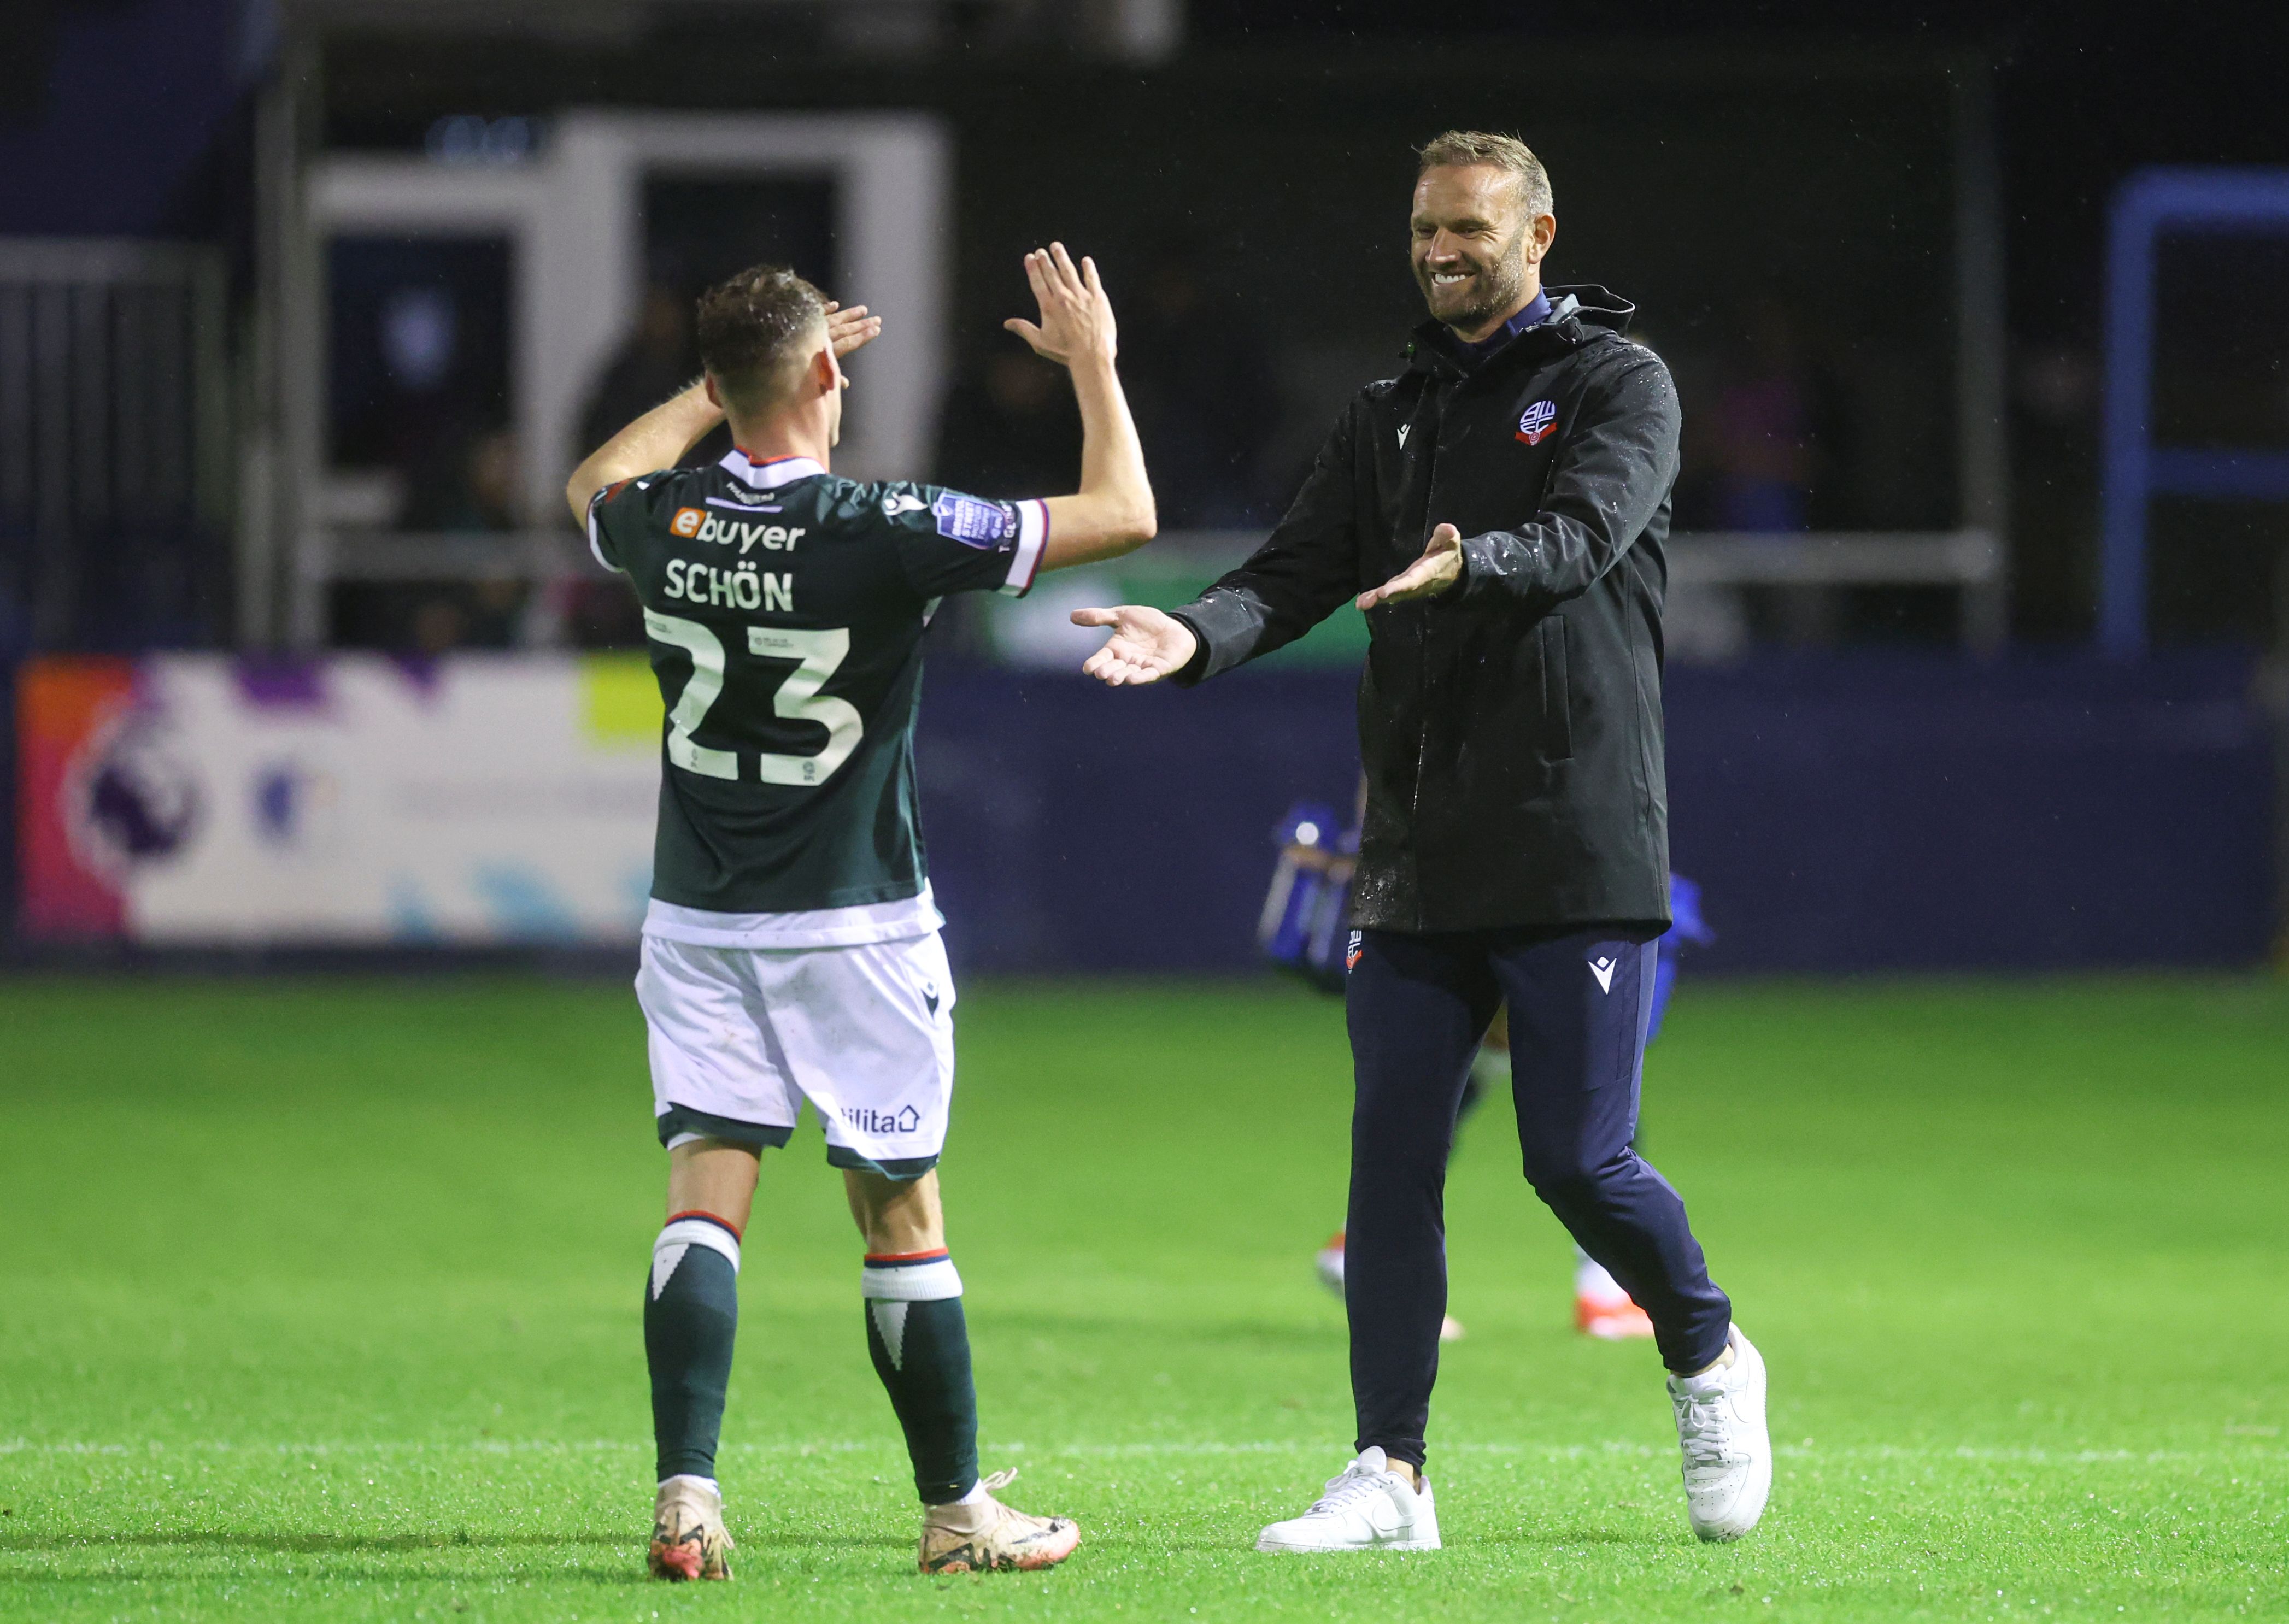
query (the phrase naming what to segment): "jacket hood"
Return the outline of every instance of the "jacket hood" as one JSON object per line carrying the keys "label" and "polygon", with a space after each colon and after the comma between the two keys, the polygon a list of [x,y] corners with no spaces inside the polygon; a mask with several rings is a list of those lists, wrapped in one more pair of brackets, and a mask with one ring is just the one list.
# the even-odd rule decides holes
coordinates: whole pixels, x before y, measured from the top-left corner
{"label": "jacket hood", "polygon": [[1599,284],[1587,283],[1545,288],[1553,301],[1552,323],[1559,322],[1570,315],[1584,322],[1623,333],[1638,311],[1633,302]]}
{"label": "jacket hood", "polygon": [[1555,334],[1570,347],[1590,341],[1599,329],[1623,336],[1638,308],[1632,302],[1598,283],[1545,286],[1543,291],[1552,301],[1551,315],[1543,322],[1516,335],[1472,367],[1464,358],[1460,340],[1442,323],[1430,319],[1415,328],[1405,352],[1415,368],[1430,370],[1435,357],[1459,370],[1481,370],[1524,345],[1534,343],[1543,335]]}

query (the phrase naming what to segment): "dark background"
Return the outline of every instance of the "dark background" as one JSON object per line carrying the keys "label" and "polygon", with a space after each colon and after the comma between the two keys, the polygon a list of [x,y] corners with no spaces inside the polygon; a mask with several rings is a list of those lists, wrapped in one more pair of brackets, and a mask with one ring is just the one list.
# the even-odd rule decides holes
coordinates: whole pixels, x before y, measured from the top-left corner
{"label": "dark background", "polygon": [[[2007,236],[2014,633],[2034,641],[2080,641],[2092,625],[2100,254],[2105,199],[2131,168],[2154,163],[2278,163],[2289,158],[2277,74],[2289,53],[2289,7],[1996,4],[1534,7],[1201,1],[1176,61],[1144,71],[1085,60],[1052,28],[1013,28],[989,7],[950,7],[941,37],[918,57],[852,56],[819,6],[690,10],[586,35],[526,23],[435,37],[343,26],[320,52],[329,142],[413,147],[443,115],[539,115],[572,104],[930,107],[954,121],[961,150],[960,344],[987,346],[1016,297],[1016,252],[1052,231],[1102,249],[1109,267],[1140,267],[1156,245],[1184,249],[1232,314],[1292,354],[1291,403],[1262,478],[1266,503],[1309,448],[1311,412],[1416,316],[1397,243],[1409,144],[1451,123],[1521,131],[1551,162],[1563,222],[1554,278],[1609,281],[1638,300],[1655,340],[1686,355],[1721,348],[1757,294],[1784,299],[1832,370],[1851,380],[1828,437],[1848,449],[1815,493],[1816,521],[1844,525],[1927,523],[1952,514],[1946,418],[1947,82],[1991,68]],[[269,8],[209,0],[30,0],[15,7],[0,107],[0,232],[185,235],[245,248],[251,206],[251,93],[274,64]],[[2277,437],[2289,422],[2272,311],[2280,267],[2254,248],[2164,267],[2165,306],[2209,338],[2165,346],[2164,397],[2256,399],[2230,432]],[[2157,511],[2157,633],[2171,640],[2266,639],[2277,513],[2206,505],[2178,520]]]}
{"label": "dark background", "polygon": [[[1551,165],[1561,227],[1551,280],[1605,282],[1640,305],[1642,330],[1677,369],[1695,434],[1777,320],[1806,387],[1807,522],[1817,528],[1938,528],[1955,523],[1954,119],[1966,104],[1991,113],[2005,234],[2013,656],[1982,667],[1958,656],[1944,593],[1863,593],[1811,641],[1759,621],[1757,646],[1734,668],[1671,673],[1671,741],[1679,864],[1709,885],[1724,961],[1743,967],[2248,961],[2273,935],[2272,760],[2253,673],[2289,619],[2289,514],[2277,506],[2160,500],[2152,512],[2154,659],[2115,666],[2080,653],[2094,626],[2103,227],[2113,190],[2141,165],[2289,163],[2279,74],[2289,55],[2289,7],[1986,4],[1539,7],[1198,0],[1179,54],[1151,68],[1115,63],[991,0],[945,6],[933,38],[897,47],[855,44],[833,5],[527,8],[515,22],[423,33],[355,11],[282,67],[272,7],[209,0],[36,0],[13,8],[0,85],[0,234],[145,235],[216,243],[228,256],[238,315],[251,299],[255,100],[272,74],[314,75],[326,147],[419,150],[446,117],[546,120],[564,107],[922,107],[946,119],[957,146],[953,399],[976,402],[1024,296],[1017,255],[1053,234],[1101,257],[1122,307],[1140,414],[1188,378],[1209,378],[1240,470],[1219,523],[1272,515],[1344,394],[1383,372],[1420,307],[1401,255],[1412,146],[1450,124],[1518,131]],[[1263,880],[1268,823],[1292,795],[1345,800],[1349,722],[1341,674],[1242,677],[1215,698],[1150,696],[1119,712],[1078,684],[948,665],[932,692],[924,755],[942,891],[969,919],[973,964],[1236,963]],[[2163,250],[2156,421],[2182,444],[2289,444],[2289,243],[2184,239]],[[998,864],[1015,829],[1057,835],[1097,804],[1121,751],[1174,760],[1114,862]],[[227,547],[204,537],[180,613],[82,625],[64,648],[219,644],[228,625]],[[650,188],[655,275],[685,283],[748,253],[675,227],[724,205],[671,179]],[[798,187],[733,200],[759,235],[833,277],[824,200]],[[1153,300],[1176,282],[1192,289],[1181,337],[1208,359],[1155,380]],[[1102,929],[1127,893],[1169,911],[1145,941]],[[1690,440],[1679,518],[1707,523],[1709,452]],[[0,601],[0,664],[31,649]],[[0,511],[0,590],[14,533]]]}

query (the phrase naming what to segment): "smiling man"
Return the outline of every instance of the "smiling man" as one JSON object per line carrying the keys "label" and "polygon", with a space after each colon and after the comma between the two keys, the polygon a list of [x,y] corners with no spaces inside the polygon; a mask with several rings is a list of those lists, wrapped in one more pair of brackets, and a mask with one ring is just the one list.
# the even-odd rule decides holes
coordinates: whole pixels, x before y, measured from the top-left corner
{"label": "smiling man", "polygon": [[1349,600],[1366,612],[1371,640],[1358,707],[1367,796],[1354,884],[1346,1000],[1356,1087],[1345,1269],[1358,1454],[1303,1516],[1265,1528],[1259,1549],[1435,1549],[1439,1523],[1422,1465],[1446,1296],[1442,1183],[1472,1055],[1499,1006],[1510,1010],[1512,1086],[1526,1174],[1535,1191],[1652,1318],[1679,1435],[1688,1519],[1703,1539],[1735,1539],[1756,1525],[1770,1488],[1764,1365],[1711,1278],[1677,1192],[1631,1149],[1658,939],[1670,923],[1661,682],[1665,541],[1678,466],[1679,405],[1665,367],[1622,335],[1633,307],[1599,287],[1543,288],[1556,228],[1550,181],[1535,155],[1511,136],[1449,131],[1424,147],[1410,212],[1411,262],[1432,319],[1416,330],[1402,374],[1366,386],[1338,423],[1285,519],[1248,562],[1173,614],[1134,606],[1076,613],[1114,633],[1086,668],[1109,683],[1197,682],[1291,642]]}

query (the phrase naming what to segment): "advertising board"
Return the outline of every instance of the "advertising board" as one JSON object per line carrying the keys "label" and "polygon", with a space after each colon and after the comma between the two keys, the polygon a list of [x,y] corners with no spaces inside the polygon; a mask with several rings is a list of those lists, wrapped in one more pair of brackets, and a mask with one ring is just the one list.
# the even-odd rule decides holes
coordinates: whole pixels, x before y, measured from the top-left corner
{"label": "advertising board", "polygon": [[134,658],[41,659],[23,667],[19,681],[20,931],[30,939],[113,938],[154,944],[632,943],[641,924],[650,873],[661,727],[658,693],[641,656],[458,657],[420,664],[355,654],[291,663],[173,653]]}

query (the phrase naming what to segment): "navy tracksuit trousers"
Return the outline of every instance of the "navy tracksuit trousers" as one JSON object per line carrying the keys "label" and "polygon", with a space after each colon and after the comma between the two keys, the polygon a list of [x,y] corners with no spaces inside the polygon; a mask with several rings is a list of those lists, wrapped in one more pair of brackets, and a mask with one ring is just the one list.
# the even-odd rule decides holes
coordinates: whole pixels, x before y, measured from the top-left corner
{"label": "navy tracksuit trousers", "polygon": [[1421,1467],[1447,1294],[1442,1193],[1459,1103],[1472,1056],[1498,1006],[1508,1005],[1514,1097],[1526,1178],[1590,1256],[1606,1267],[1651,1318],[1663,1364],[1673,1372],[1697,1372],[1722,1355],[1730,1323],[1730,1302],[1711,1279],[1677,1191],[1631,1149],[1657,952],[1653,940],[1615,939],[1610,926],[1559,935],[1533,929],[1415,935],[1365,930],[1348,980],[1346,1013],[1357,1079],[1344,1270],[1359,1449],[1380,1445],[1389,1457]]}

